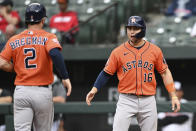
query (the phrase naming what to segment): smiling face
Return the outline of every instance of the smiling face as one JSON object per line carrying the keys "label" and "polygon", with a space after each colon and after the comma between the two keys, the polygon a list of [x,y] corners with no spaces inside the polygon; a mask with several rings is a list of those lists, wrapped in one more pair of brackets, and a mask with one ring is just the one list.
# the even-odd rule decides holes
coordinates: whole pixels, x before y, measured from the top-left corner
{"label": "smiling face", "polygon": [[141,28],[139,27],[134,26],[131,26],[127,27],[127,35],[129,39],[132,43],[139,43],[137,42],[141,40],[141,38],[139,39],[135,37],[136,35],[137,34],[141,32]]}

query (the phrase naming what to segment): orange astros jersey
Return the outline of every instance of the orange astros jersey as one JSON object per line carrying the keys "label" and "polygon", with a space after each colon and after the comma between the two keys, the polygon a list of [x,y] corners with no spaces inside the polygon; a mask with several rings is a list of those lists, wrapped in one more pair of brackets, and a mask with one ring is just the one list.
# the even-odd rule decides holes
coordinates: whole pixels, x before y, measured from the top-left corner
{"label": "orange astros jersey", "polygon": [[154,70],[155,69],[160,73],[164,72],[168,67],[162,53],[161,49],[157,46],[148,42],[149,41],[145,41],[145,45],[141,48],[139,50],[130,45],[128,42],[126,42],[113,50],[108,60],[104,69],[104,71],[111,75],[113,75],[116,71],[119,80],[118,89],[119,93],[130,93],[138,95],[154,95],[156,92],[156,82]]}
{"label": "orange astros jersey", "polygon": [[53,66],[52,61],[49,55],[49,51],[53,48],[57,48],[62,49],[56,37],[56,35],[49,33],[43,30],[39,30],[35,31],[31,30],[26,30],[21,33],[12,37],[6,44],[4,49],[3,50],[0,55],[3,58],[8,61],[13,60],[14,68],[14,69],[16,73],[15,85],[30,85],[34,86],[39,85],[47,85],[52,83],[53,81]]}

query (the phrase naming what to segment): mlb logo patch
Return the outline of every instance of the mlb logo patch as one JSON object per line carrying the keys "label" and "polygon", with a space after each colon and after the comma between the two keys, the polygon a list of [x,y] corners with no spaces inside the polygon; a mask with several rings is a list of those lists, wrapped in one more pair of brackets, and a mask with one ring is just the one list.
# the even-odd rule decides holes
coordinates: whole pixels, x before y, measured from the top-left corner
{"label": "mlb logo patch", "polygon": [[34,21],[33,15],[31,15],[31,21]]}
{"label": "mlb logo patch", "polygon": [[53,38],[52,41],[58,44],[59,44],[59,41],[55,38]]}

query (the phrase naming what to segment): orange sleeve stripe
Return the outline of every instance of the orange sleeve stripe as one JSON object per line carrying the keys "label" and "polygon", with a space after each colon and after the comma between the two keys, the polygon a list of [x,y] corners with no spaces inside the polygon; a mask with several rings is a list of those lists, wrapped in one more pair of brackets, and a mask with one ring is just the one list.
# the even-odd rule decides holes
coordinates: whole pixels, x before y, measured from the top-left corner
{"label": "orange sleeve stripe", "polygon": [[172,83],[167,85],[166,84],[166,88],[168,92],[172,92],[175,91],[174,83]]}

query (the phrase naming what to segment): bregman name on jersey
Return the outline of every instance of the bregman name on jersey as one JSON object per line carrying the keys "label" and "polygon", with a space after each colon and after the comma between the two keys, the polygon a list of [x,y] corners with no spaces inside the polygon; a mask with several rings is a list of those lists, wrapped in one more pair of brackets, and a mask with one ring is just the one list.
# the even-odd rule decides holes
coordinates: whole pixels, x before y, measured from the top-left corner
{"label": "bregman name on jersey", "polygon": [[35,37],[24,37],[20,39],[16,39],[16,40],[9,43],[9,44],[13,50],[19,47],[27,45],[45,45],[45,42],[49,39],[46,37],[40,37],[42,36],[38,37],[34,36]]}

